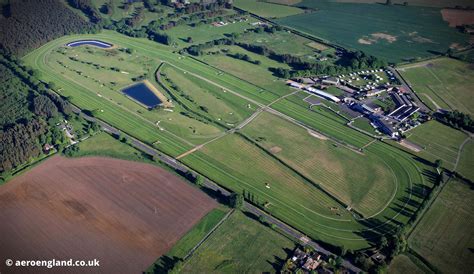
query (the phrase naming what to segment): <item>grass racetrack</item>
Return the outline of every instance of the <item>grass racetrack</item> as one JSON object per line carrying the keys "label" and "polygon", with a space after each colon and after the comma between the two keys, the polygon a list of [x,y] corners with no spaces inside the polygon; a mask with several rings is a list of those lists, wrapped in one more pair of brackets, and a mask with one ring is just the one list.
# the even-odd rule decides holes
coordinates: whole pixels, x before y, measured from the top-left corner
{"label": "grass racetrack", "polygon": [[[433,162],[438,159],[442,160],[445,167],[451,170],[454,168],[458,154],[460,146],[468,136],[467,134],[459,130],[454,129],[436,121],[429,121],[406,133],[407,139],[423,148],[423,150],[418,153],[420,156]],[[432,137],[436,136],[436,138]]]}
{"label": "grass racetrack", "polygon": [[457,181],[449,181],[428,211],[410,236],[409,240],[409,244],[416,252],[422,256],[443,273],[471,273],[474,269],[474,254],[471,249],[474,244],[474,234],[472,229],[474,222],[471,215],[474,209],[473,203],[474,193],[470,186]]}
{"label": "grass racetrack", "polygon": [[[82,109],[97,110],[95,116],[173,156],[179,155],[200,144],[207,143],[204,147],[190,154],[184,154],[180,161],[225,187],[236,192],[248,191],[254,195],[257,203],[265,207],[267,211],[316,240],[322,240],[354,249],[365,248],[382,233],[389,233],[401,223],[406,223],[415,211],[431,185],[432,167],[419,162],[415,157],[349,128],[346,119],[323,107],[311,107],[297,94],[278,100],[292,91],[286,87],[282,90],[264,89],[184,55],[171,52],[169,48],[146,39],[130,38],[111,31],[105,31],[99,34],[66,36],[55,40],[37,49],[23,58],[26,64],[40,71],[41,79],[54,82],[60,95],[70,96],[70,100]],[[302,124],[331,138],[327,145],[318,140],[310,147],[315,152],[305,151],[308,161],[289,152],[293,149],[303,151],[305,142],[310,142],[306,133],[301,146],[286,142],[281,144],[282,154],[288,153],[285,157],[277,158],[248,140],[238,133],[230,133],[224,137],[224,128],[216,124],[215,120],[231,124],[239,123],[257,109],[269,104],[275,109],[295,120],[294,123]],[[130,78],[145,75],[148,80],[168,96],[179,95],[172,103],[174,107],[172,112],[161,109],[149,111],[123,96],[118,90],[134,80]],[[117,46],[116,53],[97,52],[97,49],[78,48],[71,52],[63,47],[65,43],[81,39],[97,39]],[[360,189],[348,183],[348,161],[359,156],[368,158],[366,166],[356,163],[361,173],[353,174],[360,182]],[[159,64],[168,78],[183,92],[183,96],[165,79],[159,79],[170,91],[165,90],[154,78],[154,73]],[[112,60],[120,71],[91,65],[86,62],[100,63],[104,67],[107,54],[116,54],[123,59]],[[352,215],[345,207],[345,203],[349,203],[367,219]],[[327,159],[317,159],[313,154],[331,151]],[[330,168],[335,168],[341,176],[330,176]],[[133,58],[120,49],[125,47],[132,50]],[[116,77],[114,85],[105,81],[108,77]],[[269,139],[279,135],[265,132]],[[334,163],[342,158],[348,158],[339,165]],[[67,57],[76,57],[79,62],[63,56],[64,49]],[[378,175],[370,179],[369,172]],[[313,164],[322,166],[311,170]],[[335,139],[338,144],[337,150],[333,145]],[[99,58],[89,60],[91,54]],[[282,135],[291,133],[282,131]],[[139,65],[134,66],[134,59]]]}
{"label": "grass racetrack", "polygon": [[243,133],[258,143],[271,153],[305,176],[319,184],[333,195],[337,197],[365,216],[371,216],[384,208],[396,190],[397,184],[395,175],[388,164],[384,162],[383,158],[373,154],[362,155],[328,140],[321,140],[313,136],[306,130],[271,114],[264,112],[244,129]]}
{"label": "grass racetrack", "polygon": [[425,104],[427,104],[433,111],[439,108],[447,110],[457,110],[471,115],[474,108],[474,101],[472,91],[472,82],[474,79],[474,71],[471,64],[448,58],[440,58],[399,67],[398,70],[411,86]]}

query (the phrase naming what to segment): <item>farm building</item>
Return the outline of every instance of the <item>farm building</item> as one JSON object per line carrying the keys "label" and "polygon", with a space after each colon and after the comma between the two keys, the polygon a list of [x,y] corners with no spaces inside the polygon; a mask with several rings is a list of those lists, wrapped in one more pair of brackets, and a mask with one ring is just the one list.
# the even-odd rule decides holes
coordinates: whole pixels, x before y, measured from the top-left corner
{"label": "farm building", "polygon": [[398,132],[387,119],[380,116],[372,115],[371,118],[372,121],[377,127],[380,131],[388,135],[393,138],[397,138],[399,137],[399,133]]}

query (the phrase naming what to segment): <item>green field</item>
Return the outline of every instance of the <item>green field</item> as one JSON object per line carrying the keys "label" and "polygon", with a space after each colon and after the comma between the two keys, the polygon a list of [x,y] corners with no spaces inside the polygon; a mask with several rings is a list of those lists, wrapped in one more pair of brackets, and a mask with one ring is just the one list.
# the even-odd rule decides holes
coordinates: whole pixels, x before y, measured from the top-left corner
{"label": "green field", "polygon": [[256,141],[268,151],[308,178],[317,183],[348,205],[367,216],[373,215],[383,209],[390,200],[395,190],[397,182],[388,164],[381,158],[374,154],[362,155],[343,147],[339,147],[334,142],[319,139],[313,136],[306,130],[287,121],[268,113],[264,112],[241,132]]}
{"label": "green field", "polygon": [[[164,74],[162,82],[174,92],[176,97],[188,108],[203,115],[208,117],[218,123],[228,126],[232,126],[237,124],[252,114],[256,110],[256,106],[246,100],[227,92],[223,91],[214,85],[198,78],[187,74],[171,66],[164,65],[160,72]],[[173,89],[173,85],[179,88],[183,94],[179,94]]]}
{"label": "green field", "polygon": [[227,213],[229,209],[222,206],[222,207],[214,209],[205,216],[172,247],[165,255],[161,257],[150,267],[149,272],[152,273],[162,273],[168,270],[173,267],[173,263],[175,263],[179,260],[182,260],[191,250],[195,246],[212,230]]}
{"label": "green field", "polygon": [[295,7],[281,5],[263,2],[264,1],[250,0],[235,0],[234,3],[235,7],[248,11],[262,17],[269,18],[279,18],[298,14],[303,13],[302,9]]}
{"label": "green field", "polygon": [[127,144],[123,143],[110,135],[102,132],[95,135],[83,141],[78,144],[79,151],[73,155],[76,157],[89,156],[103,156],[124,159],[137,161],[141,161],[144,159],[142,153],[134,148]]}
{"label": "green field", "polygon": [[474,221],[471,216],[474,209],[473,203],[474,197],[474,192],[470,186],[457,181],[449,181],[409,238],[409,244],[416,252],[422,256],[443,273],[472,273],[474,270],[474,253],[471,251],[474,244],[474,234],[472,228],[474,225]]}
{"label": "green field", "polygon": [[185,261],[181,273],[274,273],[279,271],[282,263],[288,256],[288,254],[295,248],[295,243],[271,229],[248,217],[240,211],[236,211],[205,241],[189,259]]}
{"label": "green field", "polygon": [[399,71],[412,87],[424,103],[428,105],[433,111],[439,108],[449,110],[457,110],[471,115],[474,108],[474,102],[471,82],[474,80],[474,71],[471,65],[454,59],[446,58],[440,58],[432,60],[410,65],[399,67]]}
{"label": "green field", "polygon": [[418,273],[432,273],[428,268],[419,266],[412,261],[412,257],[407,256],[407,255],[402,254],[397,256],[396,256],[392,261],[387,271],[388,274],[397,274]]}
{"label": "green field", "polygon": [[474,160],[472,156],[473,154],[474,156],[474,140],[471,139],[463,148],[458,166],[457,171],[467,178],[472,181],[474,181]]}
{"label": "green field", "polygon": [[[227,50],[227,53],[200,56],[200,59],[207,63],[228,73],[236,76],[257,86],[261,89],[275,92],[280,96],[290,92],[291,90],[282,79],[276,78],[268,68],[277,67],[290,68],[286,65],[270,59],[264,56],[250,52],[237,46],[224,46],[221,48]],[[262,63],[258,65],[242,60],[236,59],[227,55],[228,53],[234,54],[238,53],[243,54],[247,54],[253,60],[257,60]]]}
{"label": "green field", "polygon": [[406,133],[407,139],[423,148],[421,152],[417,153],[422,157],[433,162],[440,158],[443,162],[443,166],[451,170],[454,168],[458,154],[458,151],[460,146],[468,136],[462,131],[454,129],[436,121],[430,121],[425,123]]}
{"label": "green field", "polygon": [[440,52],[444,53],[452,43],[466,44],[469,36],[459,32],[455,29],[449,27],[447,23],[443,21],[439,8],[434,8],[396,5],[389,6],[376,4],[346,3],[340,3],[324,1],[315,1],[307,0],[296,5],[310,7],[318,10],[312,12],[278,19],[276,22],[345,47],[360,50],[372,55],[383,58],[392,63],[419,57],[427,57],[432,55],[429,51]]}

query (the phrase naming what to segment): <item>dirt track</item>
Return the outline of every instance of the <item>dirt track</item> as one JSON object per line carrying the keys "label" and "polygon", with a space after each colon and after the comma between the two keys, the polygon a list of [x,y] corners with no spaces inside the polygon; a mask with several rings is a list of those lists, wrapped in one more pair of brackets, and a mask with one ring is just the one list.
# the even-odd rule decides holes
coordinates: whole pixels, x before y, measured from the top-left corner
{"label": "dirt track", "polygon": [[28,172],[16,178],[0,188],[0,273],[18,272],[28,270],[32,273],[46,272],[46,268],[6,268],[4,263],[6,259],[82,259],[87,260],[96,258],[100,260],[100,268],[53,268],[50,273],[66,272],[123,273],[141,273],[165,252],[202,217],[217,204],[199,190],[189,185],[174,175],[160,168],[150,165],[114,159],[94,157],[70,159],[55,156]]}

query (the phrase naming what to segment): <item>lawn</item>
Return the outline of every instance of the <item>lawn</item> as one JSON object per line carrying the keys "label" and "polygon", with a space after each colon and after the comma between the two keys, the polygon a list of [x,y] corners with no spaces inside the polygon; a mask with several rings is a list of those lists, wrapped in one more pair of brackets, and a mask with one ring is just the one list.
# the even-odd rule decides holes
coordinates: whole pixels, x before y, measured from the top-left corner
{"label": "lawn", "polygon": [[474,222],[471,215],[474,209],[473,203],[474,199],[474,194],[473,190],[469,185],[456,181],[450,181],[444,188],[431,207],[411,235],[409,239],[409,245],[429,262],[442,272],[447,273],[472,273],[474,270],[474,254],[471,250],[474,245],[474,232],[472,229]]}
{"label": "lawn", "polygon": [[436,121],[430,121],[425,123],[406,133],[408,140],[422,147],[422,151],[418,153],[421,157],[428,159],[433,162],[438,159],[442,160],[445,167],[452,170],[454,167],[460,146],[468,136],[462,131],[454,129]]}
{"label": "lawn", "polygon": [[355,119],[351,126],[353,126],[366,132],[374,135],[376,134],[374,127],[369,123],[371,123],[370,120],[364,117],[360,117],[356,119]]}
{"label": "lawn", "polygon": [[345,47],[360,50],[372,55],[383,58],[390,62],[398,62],[415,58],[432,56],[432,52],[445,52],[452,43],[467,44],[469,36],[461,33],[455,29],[449,27],[447,22],[443,21],[439,8],[394,5],[390,6],[375,4],[351,3],[339,3],[335,2],[306,0],[296,6],[304,6],[318,9],[313,12],[290,16],[276,20],[276,22]]}
{"label": "lawn", "polygon": [[465,63],[454,59],[446,58],[441,58],[410,65],[400,67],[398,70],[413,88],[423,102],[429,106],[433,111],[439,108],[449,110],[457,110],[471,115],[474,108],[474,100],[471,83],[474,81],[474,71],[469,63]]}
{"label": "lawn", "polygon": [[212,230],[227,213],[230,210],[227,208],[222,206],[212,210],[205,216],[189,231],[173,246],[171,250],[161,257],[152,265],[148,271],[151,273],[159,272],[160,273],[168,271],[178,260],[182,260],[191,250],[195,246]]}
{"label": "lawn", "polygon": [[240,211],[236,211],[210,236],[184,264],[181,273],[269,273],[279,272],[281,265],[295,247],[295,243],[287,238],[258,222]]}
{"label": "lawn", "polygon": [[343,147],[337,145],[329,140],[322,140],[313,136],[306,130],[274,115],[264,112],[243,129],[242,133],[248,136],[262,146],[270,153],[313,181],[319,184],[333,195],[363,214],[369,216],[381,210],[391,199],[396,187],[397,182],[388,164],[381,158],[374,154],[362,155]]}
{"label": "lawn", "polygon": [[234,0],[234,6],[236,7],[266,18],[279,18],[299,14],[304,12],[302,9],[295,7],[281,5],[254,0]]}

